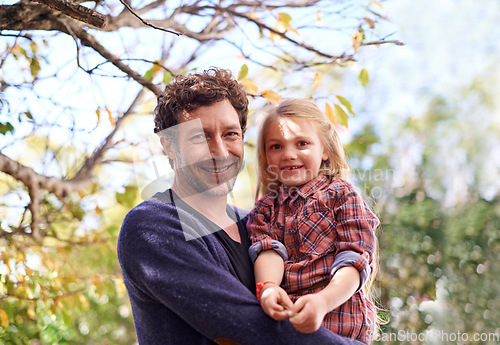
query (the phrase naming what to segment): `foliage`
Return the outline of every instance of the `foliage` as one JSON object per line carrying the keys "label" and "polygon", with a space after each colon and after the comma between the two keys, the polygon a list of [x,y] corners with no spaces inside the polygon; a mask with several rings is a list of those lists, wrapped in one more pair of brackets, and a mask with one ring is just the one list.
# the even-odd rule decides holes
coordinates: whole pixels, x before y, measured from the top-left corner
{"label": "foliage", "polygon": [[[500,216],[500,199],[494,185],[485,185],[483,181],[491,178],[488,167],[497,164],[492,153],[498,133],[494,117],[495,103],[491,102],[492,92],[482,81],[483,76],[478,76],[471,87],[466,87],[456,97],[461,100],[457,105],[439,96],[430,102],[427,111],[416,118],[410,118],[395,130],[388,143],[374,128],[372,123],[367,124],[346,146],[355,173],[353,177],[382,220],[379,236],[380,250],[380,269],[377,290],[382,317],[389,320],[376,339],[375,344],[498,344],[500,333],[497,322],[500,318],[498,290],[498,260]],[[482,114],[485,123],[477,123],[477,114]],[[453,141],[458,135],[461,140],[452,145]],[[458,179],[461,184],[449,184]]]}
{"label": "foliage", "polygon": [[[131,344],[135,342],[131,313],[116,256],[116,241],[121,221],[128,210],[140,201],[138,183],[147,179],[146,159],[140,152],[148,144],[154,99],[174,76],[214,65],[234,70],[252,98],[252,112],[308,86],[309,98],[326,87],[323,78],[355,62],[355,57],[366,45],[391,43],[378,28],[385,19],[380,2],[366,1],[359,6],[347,1],[278,1],[266,4],[261,1],[228,2],[180,1],[131,2],[119,1],[62,2],[55,0],[38,2],[15,2],[0,5],[0,170],[0,228],[0,342],[10,344]],[[349,116],[355,116],[351,103],[337,92],[323,100],[332,121],[347,127]],[[325,34],[336,37],[335,44],[324,44]],[[365,69],[360,76],[361,85],[369,81]]]}

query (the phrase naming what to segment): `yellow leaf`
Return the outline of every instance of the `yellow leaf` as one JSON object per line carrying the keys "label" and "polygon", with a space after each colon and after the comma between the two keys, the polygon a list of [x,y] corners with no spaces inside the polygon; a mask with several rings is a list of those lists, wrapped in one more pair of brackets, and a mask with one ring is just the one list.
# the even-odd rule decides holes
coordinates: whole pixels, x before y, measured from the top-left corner
{"label": "yellow leaf", "polygon": [[156,75],[161,69],[162,71],[161,62],[162,61],[157,60],[155,60],[153,65],[152,70],[153,75]]}
{"label": "yellow leaf", "polygon": [[243,85],[251,91],[252,91],[254,95],[258,92],[258,87],[252,82],[248,80],[245,80],[240,83]]}
{"label": "yellow leaf", "polygon": [[372,27],[372,30],[375,26],[375,21],[367,17],[362,18],[367,22],[371,29]]}
{"label": "yellow leaf", "polygon": [[319,86],[321,83],[322,79],[322,75],[318,72],[316,72],[313,82],[313,90],[316,90]]}
{"label": "yellow leaf", "polygon": [[28,306],[27,314],[30,320],[35,320],[36,316],[35,307],[35,303],[31,303],[29,307]]}
{"label": "yellow leaf", "polygon": [[99,123],[100,121],[100,114],[101,116],[100,111],[100,110],[99,108],[96,110],[97,120],[96,128]]}
{"label": "yellow leaf", "polygon": [[375,4],[381,9],[383,9],[382,3],[380,1],[376,1],[372,0],[370,2]]}
{"label": "yellow leaf", "polygon": [[292,19],[290,15],[286,13],[279,13],[278,16],[279,19],[277,20],[282,23],[283,23],[284,27],[286,28],[290,27],[290,23]]}
{"label": "yellow leaf", "polygon": [[325,108],[325,113],[328,119],[334,124],[336,124],[337,120],[336,122],[335,114],[332,108],[329,104],[330,103],[326,103]]}
{"label": "yellow leaf", "polygon": [[321,11],[318,10],[316,14],[316,17],[319,24],[323,23],[322,22],[322,15]]}
{"label": "yellow leaf", "polygon": [[281,101],[282,96],[273,91],[269,90],[263,90],[262,93],[262,95],[268,102],[277,104],[278,103]]}
{"label": "yellow leaf", "polygon": [[335,113],[339,123],[347,128],[348,126],[348,116],[342,108],[337,104],[334,105],[335,109]]}
{"label": "yellow leaf", "polygon": [[111,125],[113,126],[115,125],[115,121],[111,113],[111,111],[110,113],[108,109],[108,114],[109,120]]}
{"label": "yellow leaf", "polygon": [[8,327],[10,323],[9,318],[7,313],[4,309],[0,308],[0,324],[3,328],[7,328]]}
{"label": "yellow leaf", "polygon": [[[281,33],[285,33],[286,31],[291,30],[291,28],[290,23],[292,19],[290,15],[286,13],[279,13],[278,15],[278,19],[274,27],[275,30]],[[271,41],[273,41],[274,37],[279,35],[276,35],[271,32]],[[293,31],[297,33],[296,29]],[[279,36],[281,40],[283,37]]]}
{"label": "yellow leaf", "polygon": [[357,50],[361,45],[363,38],[363,37],[362,33],[358,31],[359,32],[354,33],[352,37],[352,43],[354,51],[356,52]]}

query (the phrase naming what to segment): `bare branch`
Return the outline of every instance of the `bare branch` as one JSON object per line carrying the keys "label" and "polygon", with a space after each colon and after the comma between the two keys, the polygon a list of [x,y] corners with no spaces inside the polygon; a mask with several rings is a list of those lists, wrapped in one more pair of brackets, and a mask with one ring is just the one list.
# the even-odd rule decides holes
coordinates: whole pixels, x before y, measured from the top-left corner
{"label": "bare branch", "polygon": [[93,10],[67,0],[33,0],[46,5],[67,15],[76,20],[86,23],[95,27],[101,28],[106,25],[106,16],[103,15]]}
{"label": "bare branch", "polygon": [[405,43],[398,40],[381,40],[377,41],[374,41],[362,43],[361,46],[377,45],[386,44],[394,44],[400,46],[404,46],[405,44]]}
{"label": "bare branch", "polygon": [[[140,84],[147,88],[158,96],[161,92],[161,89],[150,81],[145,78],[132,69],[128,66],[123,63],[121,59],[117,57],[110,52],[103,46],[91,35],[85,30],[74,23],[72,21],[68,20],[65,24],[69,27],[74,35],[79,38],[82,44],[93,49],[103,57]],[[68,28],[65,27],[64,32],[68,32]]]}
{"label": "bare branch", "polygon": [[180,33],[170,30],[155,26],[149,23],[144,20],[137,14],[134,11],[124,0],[120,0],[120,1],[130,12],[130,13],[138,19],[145,25],[153,28],[159,30],[179,36],[181,35]]}
{"label": "bare branch", "polygon": [[234,16],[243,18],[250,22],[256,24],[260,29],[264,29],[270,31],[270,32],[279,36],[293,44],[297,46],[317,54],[320,56],[334,60],[331,62],[337,63],[341,63],[350,61],[354,61],[353,55],[342,54],[341,56],[337,56],[333,55],[320,51],[313,47],[301,42],[299,42],[290,37],[285,33],[279,31],[247,15],[233,10],[228,8],[223,8],[218,6],[217,8],[228,12]]}

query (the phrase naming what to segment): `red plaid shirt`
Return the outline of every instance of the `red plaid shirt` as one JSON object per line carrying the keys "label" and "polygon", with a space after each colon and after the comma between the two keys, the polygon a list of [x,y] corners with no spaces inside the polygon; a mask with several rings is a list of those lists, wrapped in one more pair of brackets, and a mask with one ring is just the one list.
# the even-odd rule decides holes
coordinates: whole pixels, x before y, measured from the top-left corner
{"label": "red plaid shirt", "polygon": [[[331,269],[337,254],[343,251],[353,251],[360,254],[359,259],[353,264],[361,273],[367,265],[373,265],[372,258],[376,246],[375,229],[380,223],[350,183],[340,178],[329,179],[322,174],[298,188],[280,188],[278,193],[269,193],[256,202],[256,206],[250,214],[247,226],[252,243],[260,242],[263,250],[272,249],[271,240],[276,240],[285,245],[288,254],[282,285],[293,301],[297,300],[300,296],[321,291],[330,281]],[[322,325],[338,334],[359,340],[370,344],[376,317],[376,310],[360,289],[345,303],[325,316]]]}

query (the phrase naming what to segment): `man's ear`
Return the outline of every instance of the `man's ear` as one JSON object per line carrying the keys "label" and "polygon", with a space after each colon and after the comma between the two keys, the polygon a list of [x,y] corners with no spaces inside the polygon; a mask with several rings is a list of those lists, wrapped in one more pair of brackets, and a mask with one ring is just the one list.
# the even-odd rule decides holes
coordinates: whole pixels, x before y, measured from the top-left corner
{"label": "man's ear", "polygon": [[166,139],[164,136],[161,136],[160,139],[161,144],[165,153],[169,158],[173,160],[175,157],[175,151],[174,146],[171,140]]}

